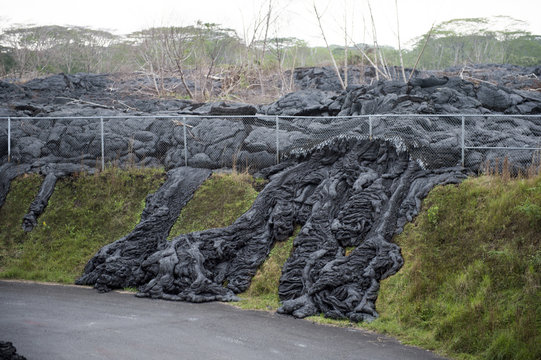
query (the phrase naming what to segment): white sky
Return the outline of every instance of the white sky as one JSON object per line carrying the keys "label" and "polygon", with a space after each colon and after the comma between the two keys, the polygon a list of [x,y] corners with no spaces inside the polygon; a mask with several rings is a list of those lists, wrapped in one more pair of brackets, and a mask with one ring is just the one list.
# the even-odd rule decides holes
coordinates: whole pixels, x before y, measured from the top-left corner
{"label": "white sky", "polygon": [[[239,36],[252,31],[254,22],[266,11],[269,0],[78,0],[0,0],[0,29],[15,23],[45,25],[75,25],[107,30],[119,34],[123,34],[153,26],[177,25],[181,26],[194,25],[197,20],[218,23],[236,30]],[[432,24],[457,18],[498,16],[503,15],[529,22],[525,29],[541,35],[541,0],[398,0],[400,20],[400,35],[403,44],[427,32]],[[330,44],[344,44],[344,22],[354,42],[371,42],[370,30],[364,31],[364,22],[370,27],[370,17],[365,0],[314,0],[322,16],[324,29]],[[293,36],[305,40],[311,45],[323,45],[322,39],[312,7],[313,0],[273,0],[275,12],[280,15],[270,32],[269,36]],[[395,0],[371,0],[379,44],[397,46]]]}

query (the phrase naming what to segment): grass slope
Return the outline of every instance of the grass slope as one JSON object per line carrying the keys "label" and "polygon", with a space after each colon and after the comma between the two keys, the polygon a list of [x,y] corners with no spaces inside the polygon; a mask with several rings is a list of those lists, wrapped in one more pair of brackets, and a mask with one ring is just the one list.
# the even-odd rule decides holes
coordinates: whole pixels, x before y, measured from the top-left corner
{"label": "grass slope", "polygon": [[249,209],[258,194],[254,187],[261,185],[260,181],[256,181],[248,173],[238,173],[234,172],[231,174],[214,174],[198,188],[193,197],[182,210],[176,222],[170,231],[169,240],[181,234],[215,228],[220,228],[230,225],[240,216]]}
{"label": "grass slope", "polygon": [[54,192],[44,213],[38,219],[38,225],[31,233],[25,233],[21,227],[22,220],[39,189],[42,179],[36,174],[23,176],[13,181],[11,189],[0,211],[0,277],[67,283],[72,283],[81,274],[85,264],[101,247],[116,240],[131,231],[140,218],[146,195],[155,191],[165,178],[165,171],[152,169],[122,171],[118,169],[110,169],[95,175],[82,174],[62,179],[57,182]]}
{"label": "grass slope", "polygon": [[532,179],[505,181],[498,177],[482,177],[469,179],[458,186],[436,187],[424,201],[424,210],[413,223],[407,225],[403,233],[395,241],[401,246],[405,264],[398,274],[382,282],[377,307],[381,317],[368,326],[373,329],[396,335],[408,342],[432,349],[437,349],[453,356],[466,359],[541,359],[541,176]]}

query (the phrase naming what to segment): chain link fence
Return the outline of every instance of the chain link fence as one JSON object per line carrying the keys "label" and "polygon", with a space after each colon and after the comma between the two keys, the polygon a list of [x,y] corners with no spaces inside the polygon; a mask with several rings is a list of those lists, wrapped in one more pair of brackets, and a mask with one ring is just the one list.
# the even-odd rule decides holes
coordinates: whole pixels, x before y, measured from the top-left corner
{"label": "chain link fence", "polygon": [[40,164],[59,162],[72,162],[103,169],[107,166],[147,166],[171,168],[181,166],[248,169],[254,171],[276,164],[289,155],[305,151],[334,138],[344,136],[365,139],[382,139],[393,142],[399,150],[405,150],[423,167],[429,169],[460,165],[481,171],[492,166],[503,166],[504,162],[517,169],[539,169],[541,154],[541,116],[489,115],[458,114],[454,115],[397,115],[393,114],[339,117],[257,116],[145,116],[0,118],[0,157],[3,163],[8,162]]}

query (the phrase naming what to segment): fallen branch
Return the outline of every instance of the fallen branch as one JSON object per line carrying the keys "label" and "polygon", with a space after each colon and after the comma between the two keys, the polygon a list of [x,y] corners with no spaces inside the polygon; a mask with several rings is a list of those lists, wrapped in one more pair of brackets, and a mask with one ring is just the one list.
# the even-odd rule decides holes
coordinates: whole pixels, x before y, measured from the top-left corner
{"label": "fallen branch", "polygon": [[178,126],[185,126],[189,128],[193,128],[193,126],[182,122],[178,120],[173,120],[173,123]]}
{"label": "fallen branch", "polygon": [[119,100],[113,100],[113,102],[119,103],[121,105],[125,107],[129,110],[137,111],[139,110],[135,108],[130,106]]}
{"label": "fallen branch", "polygon": [[91,105],[92,106],[101,108],[115,110],[115,108],[114,107],[96,103],[79,99],[66,97],[57,97],[55,98],[62,99],[66,99],[71,101],[71,103],[75,103]]}
{"label": "fallen branch", "polygon": [[469,76],[461,76],[462,79],[468,80],[474,82],[478,82],[490,84],[495,86],[499,85],[497,83],[483,80]]}
{"label": "fallen branch", "polygon": [[[360,51],[361,53],[369,62],[376,71],[376,73],[380,73],[383,77],[387,78],[387,75],[382,71],[379,68],[368,56],[363,49],[358,46],[357,44],[353,43],[353,45],[356,49]],[[350,37],[350,41],[354,41],[351,39]]]}

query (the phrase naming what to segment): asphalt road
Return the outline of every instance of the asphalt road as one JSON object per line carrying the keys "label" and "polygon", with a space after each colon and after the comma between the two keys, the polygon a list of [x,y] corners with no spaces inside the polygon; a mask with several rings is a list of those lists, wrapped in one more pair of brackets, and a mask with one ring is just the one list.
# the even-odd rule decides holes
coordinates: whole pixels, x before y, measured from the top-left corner
{"label": "asphalt road", "polygon": [[0,340],[12,342],[19,353],[29,360],[66,359],[224,359],[307,359],[311,360],[322,359],[442,359],[429,352],[399,344],[396,340],[364,331],[325,326],[272,313],[240,310],[228,305],[217,303],[197,304],[135,298],[132,294],[113,292],[102,295],[91,288],[5,281],[0,281]]}

